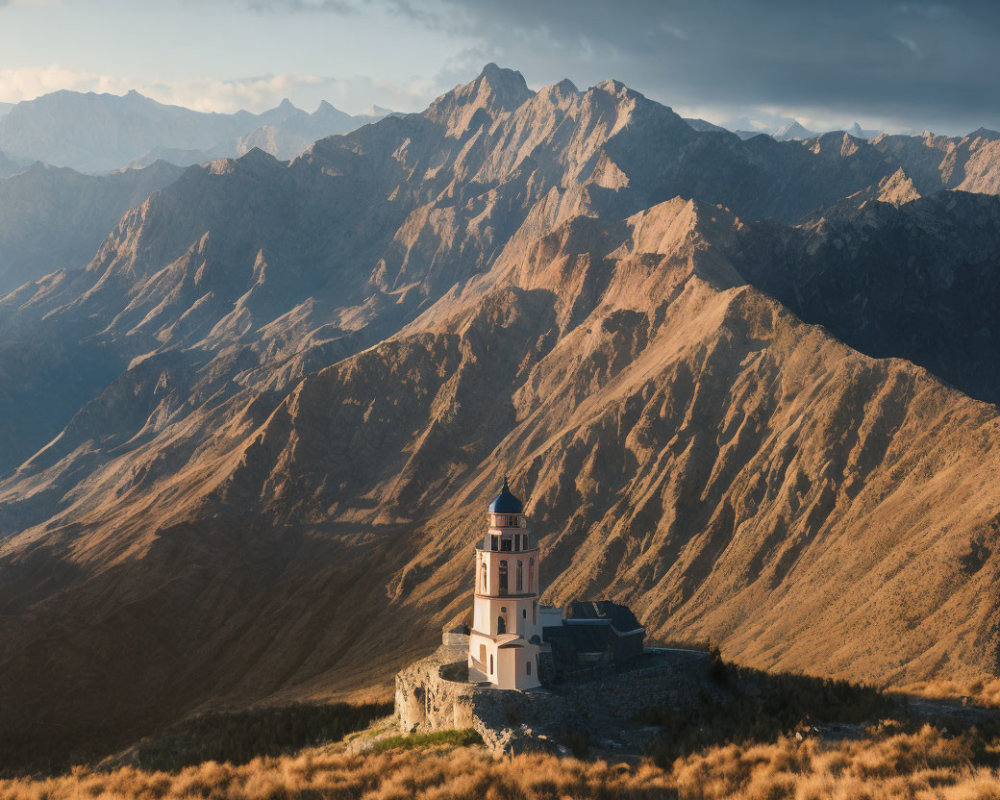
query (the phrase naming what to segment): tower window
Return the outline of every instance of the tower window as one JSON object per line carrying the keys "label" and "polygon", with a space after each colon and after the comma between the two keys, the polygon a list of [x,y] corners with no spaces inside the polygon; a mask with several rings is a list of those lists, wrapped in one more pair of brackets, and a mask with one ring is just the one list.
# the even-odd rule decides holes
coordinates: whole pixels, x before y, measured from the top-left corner
{"label": "tower window", "polygon": [[525,619],[526,619],[527,612],[526,608],[524,609],[522,609],[522,618]]}
{"label": "tower window", "polygon": [[500,538],[496,535],[491,535],[491,548],[494,552],[499,549],[498,543]]}
{"label": "tower window", "polygon": [[488,593],[487,586],[487,569],[485,561],[481,568],[481,578],[480,591],[484,594]]}
{"label": "tower window", "polygon": [[530,676],[532,672],[532,665],[530,660],[526,662],[526,674]]}
{"label": "tower window", "polygon": [[508,565],[506,560],[501,560],[499,563],[498,575],[499,583],[499,595],[506,595],[508,592]]}
{"label": "tower window", "polygon": [[534,579],[534,558],[529,558],[528,577],[528,586],[529,592],[534,591],[535,584]]}
{"label": "tower window", "polygon": [[516,591],[519,593],[523,592],[523,562],[519,558],[516,563]]}
{"label": "tower window", "polygon": [[489,659],[489,674],[492,675],[494,674],[494,661],[493,654],[490,654]]}
{"label": "tower window", "polygon": [[497,636],[507,633],[507,629],[505,616],[499,615],[497,622]]}

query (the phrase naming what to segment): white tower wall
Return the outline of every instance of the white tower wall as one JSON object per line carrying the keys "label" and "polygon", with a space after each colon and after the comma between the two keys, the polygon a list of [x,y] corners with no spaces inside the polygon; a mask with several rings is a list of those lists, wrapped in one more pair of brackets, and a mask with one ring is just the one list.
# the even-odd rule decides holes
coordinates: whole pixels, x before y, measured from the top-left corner
{"label": "white tower wall", "polygon": [[491,506],[486,533],[476,549],[475,564],[473,625],[470,633],[468,663],[470,668],[479,672],[489,682],[503,689],[527,689],[539,686],[537,664],[542,628],[538,613],[540,553],[532,542],[520,501],[511,495],[505,482],[504,489]]}

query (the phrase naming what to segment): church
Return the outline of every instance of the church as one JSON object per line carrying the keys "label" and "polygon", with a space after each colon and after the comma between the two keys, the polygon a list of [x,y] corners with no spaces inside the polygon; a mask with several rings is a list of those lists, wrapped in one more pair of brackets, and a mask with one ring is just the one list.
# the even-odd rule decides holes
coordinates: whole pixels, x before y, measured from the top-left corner
{"label": "church", "polygon": [[643,654],[644,629],[628,608],[605,600],[570,603],[564,610],[539,604],[540,588],[540,550],[529,531],[522,501],[512,493],[505,478],[502,490],[488,507],[487,530],[475,548],[475,577],[473,623],[468,633],[468,665],[470,682],[491,685],[501,689],[531,689],[543,685],[540,661],[548,663],[550,677],[556,677],[593,664],[610,662],[623,663]]}
{"label": "church", "polygon": [[[608,600],[574,600],[562,608],[541,605],[541,550],[529,527],[524,505],[504,479],[503,487],[487,508],[485,532],[474,539],[473,622],[442,631],[442,644],[434,653],[409,665],[396,675],[395,708],[399,727],[408,732],[474,728],[495,753],[515,752],[522,738],[534,735],[509,726],[511,708],[519,719],[532,720],[533,730],[573,717],[581,690],[588,705],[602,703],[635,711],[651,697],[669,700],[676,688],[677,670],[670,657],[644,650],[644,628],[627,607]],[[595,680],[603,681],[597,695],[587,688]]]}

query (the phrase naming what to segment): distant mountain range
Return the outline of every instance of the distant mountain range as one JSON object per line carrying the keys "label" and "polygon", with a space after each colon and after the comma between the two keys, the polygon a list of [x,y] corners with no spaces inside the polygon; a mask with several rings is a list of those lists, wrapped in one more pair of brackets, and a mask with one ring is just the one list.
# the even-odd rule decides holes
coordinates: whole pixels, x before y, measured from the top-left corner
{"label": "distant mountain range", "polygon": [[[525,499],[544,554],[546,602],[599,596],[629,603],[655,640],[711,638],[728,656],[751,664],[886,682],[990,675],[1000,655],[1000,384],[995,367],[1000,317],[1000,140],[987,131],[960,138],[880,136],[870,141],[839,131],[792,142],[703,128],[614,80],[581,91],[568,80],[532,92],[519,73],[491,65],[426,108],[322,139],[289,163],[258,150],[173,174],[163,165],[82,185],[71,208],[50,216],[50,236],[97,189],[127,204],[149,192],[109,228],[86,267],[43,275],[0,298],[0,725],[11,753],[129,737],[203,708],[372,691],[469,612],[469,549],[482,531],[485,508],[505,473]],[[28,198],[45,194],[17,177],[4,180]]]}
{"label": "distant mountain range", "polygon": [[345,133],[380,118],[378,114],[350,116],[325,102],[310,115],[286,100],[275,108],[257,115],[244,111],[232,114],[204,113],[180,107],[164,105],[133,91],[124,96],[60,91],[14,105],[0,117],[0,151],[20,161],[39,161],[91,173],[109,172],[131,165],[147,165],[169,154],[171,162],[182,166],[222,157],[237,156],[258,145],[280,158],[292,158],[315,140],[331,134]]}

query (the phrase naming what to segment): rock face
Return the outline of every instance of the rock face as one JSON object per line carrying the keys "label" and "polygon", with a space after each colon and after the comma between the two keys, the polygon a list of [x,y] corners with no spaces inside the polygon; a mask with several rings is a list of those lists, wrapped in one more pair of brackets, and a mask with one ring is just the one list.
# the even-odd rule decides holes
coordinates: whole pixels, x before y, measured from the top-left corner
{"label": "rock face", "polygon": [[[1000,573],[1000,411],[939,380],[972,387],[986,357],[969,344],[997,322],[967,306],[989,292],[997,199],[954,193],[901,204],[840,201],[897,173],[884,153],[842,133],[801,144],[694,130],[670,110],[611,80],[582,92],[566,80],[532,94],[519,74],[491,66],[420,114],[394,117],[319,143],[287,165],[258,150],[189,171],[122,217],[86,269],[53,274],[0,299],[0,532],[0,726],[29,748],[126,738],[200,707],[368,692],[433,644],[435,630],[468,614],[471,557],[483,510],[506,472],[524,498],[544,550],[546,602],[604,596],[634,609],[651,638],[712,638],[728,657],[752,664],[886,682],[940,674],[976,676],[996,668],[1000,608],[991,589]],[[916,307],[964,358],[946,360],[910,314]],[[960,275],[981,281],[974,301]]]}

